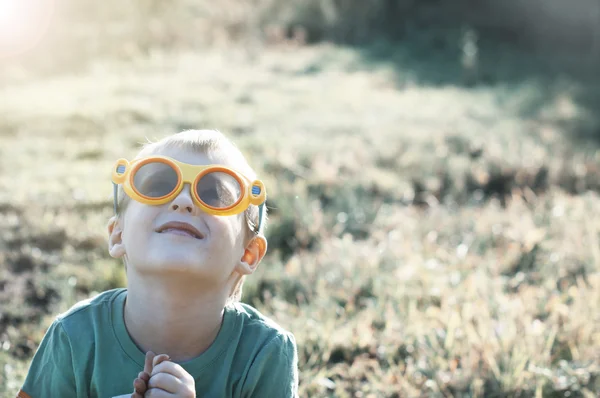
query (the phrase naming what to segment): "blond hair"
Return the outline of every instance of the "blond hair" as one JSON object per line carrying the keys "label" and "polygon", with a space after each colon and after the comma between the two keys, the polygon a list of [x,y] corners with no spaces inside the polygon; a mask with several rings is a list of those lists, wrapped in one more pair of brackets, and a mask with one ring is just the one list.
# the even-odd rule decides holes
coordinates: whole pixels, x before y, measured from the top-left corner
{"label": "blond hair", "polygon": [[[248,163],[243,154],[231,140],[217,130],[187,130],[165,137],[157,141],[149,141],[142,145],[141,149],[134,159],[140,158],[160,153],[162,151],[176,148],[193,152],[214,156],[218,161],[229,164],[251,181],[257,178],[256,172]],[[258,206],[250,205],[245,213],[246,226],[244,240],[244,246],[257,234],[264,235],[267,217],[266,206],[262,206],[262,222],[258,230],[260,214]],[[127,208],[128,198],[120,184],[117,193],[117,206],[118,216],[122,215]],[[241,300],[244,276],[238,282],[229,296],[228,302],[235,302]]]}

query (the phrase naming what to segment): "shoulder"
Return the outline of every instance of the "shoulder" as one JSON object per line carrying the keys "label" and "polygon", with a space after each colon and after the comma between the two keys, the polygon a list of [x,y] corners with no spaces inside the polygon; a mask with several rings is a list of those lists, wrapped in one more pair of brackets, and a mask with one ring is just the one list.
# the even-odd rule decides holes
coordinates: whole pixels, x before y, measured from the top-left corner
{"label": "shoulder", "polygon": [[79,301],[66,311],[56,316],[46,332],[33,358],[22,390],[27,392],[33,397],[52,396],[71,397],[78,396],[77,391],[87,391],[96,361],[95,357],[99,343],[106,334],[110,332],[111,326],[111,308],[116,298],[126,289],[112,289],[98,294],[85,300]]}
{"label": "shoulder", "polygon": [[296,342],[293,334],[255,308],[247,304],[239,302],[228,306],[234,313],[241,327],[241,336],[242,340],[250,340],[255,344],[257,348],[275,350],[279,349],[287,355],[295,355],[296,347]]}
{"label": "shoulder", "polygon": [[87,299],[79,301],[66,311],[58,315],[55,320],[56,324],[60,324],[67,333],[74,332],[80,333],[82,331],[80,327],[90,323],[97,324],[96,320],[108,320],[112,303],[117,296],[126,289],[121,288],[105,291]]}
{"label": "shoulder", "polygon": [[242,303],[236,303],[233,307],[242,325],[241,332],[241,351],[245,351],[243,346],[250,346],[250,354],[244,358],[246,373],[243,383],[244,396],[286,397],[284,398],[298,397],[298,354],[294,335],[253,307]]}
{"label": "shoulder", "polygon": [[278,324],[272,319],[262,313],[257,309],[247,304],[238,302],[227,307],[236,314],[235,315],[242,324],[244,329],[260,332],[266,335],[269,335],[274,337],[280,335],[291,335],[291,333]]}

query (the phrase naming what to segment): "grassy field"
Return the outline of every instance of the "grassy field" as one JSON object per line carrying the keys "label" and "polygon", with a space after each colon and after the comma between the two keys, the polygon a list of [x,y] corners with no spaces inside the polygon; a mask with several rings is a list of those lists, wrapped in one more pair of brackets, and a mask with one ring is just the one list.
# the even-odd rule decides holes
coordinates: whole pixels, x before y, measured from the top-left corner
{"label": "grassy field", "polygon": [[[57,49],[57,57],[35,65],[32,60],[3,65],[0,96],[0,397],[11,397],[19,387],[38,343],[55,315],[94,293],[127,284],[122,265],[107,254],[105,225],[112,212],[110,168],[117,157],[131,157],[141,142],[190,128],[216,128],[234,138],[268,186],[270,215],[268,234],[270,251],[258,274],[247,281],[243,298],[295,333],[299,348],[301,397],[596,397],[600,389],[600,159],[597,109],[600,81],[550,73],[532,58],[497,47],[495,59],[484,58],[474,72],[462,65],[460,51],[437,54],[428,46],[440,44],[426,35],[415,35],[409,43],[352,48],[327,44],[307,46],[287,42],[190,48],[164,45],[149,51],[109,52],[121,31],[115,28],[110,38],[99,39],[93,56],[71,68],[59,66],[68,51]],[[487,82],[473,86],[472,73]]]}

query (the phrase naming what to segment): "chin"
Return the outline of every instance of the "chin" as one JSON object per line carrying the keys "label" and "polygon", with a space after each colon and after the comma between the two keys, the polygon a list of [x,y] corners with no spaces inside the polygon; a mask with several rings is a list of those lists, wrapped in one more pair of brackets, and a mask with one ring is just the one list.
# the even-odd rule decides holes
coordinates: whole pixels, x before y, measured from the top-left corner
{"label": "chin", "polygon": [[162,250],[158,247],[156,247],[150,251],[140,263],[144,264],[141,268],[146,271],[153,272],[171,272],[202,273],[206,267],[204,267],[205,261],[204,256],[196,251],[191,252],[191,251]]}

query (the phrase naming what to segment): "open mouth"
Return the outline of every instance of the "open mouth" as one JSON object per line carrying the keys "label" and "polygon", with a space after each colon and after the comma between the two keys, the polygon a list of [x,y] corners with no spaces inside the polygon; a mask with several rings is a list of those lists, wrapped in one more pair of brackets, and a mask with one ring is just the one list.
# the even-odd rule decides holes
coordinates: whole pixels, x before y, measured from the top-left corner
{"label": "open mouth", "polygon": [[192,237],[196,239],[203,239],[204,235],[196,228],[190,224],[183,222],[168,222],[159,227],[155,232],[161,233],[165,233],[183,236],[188,236]]}

